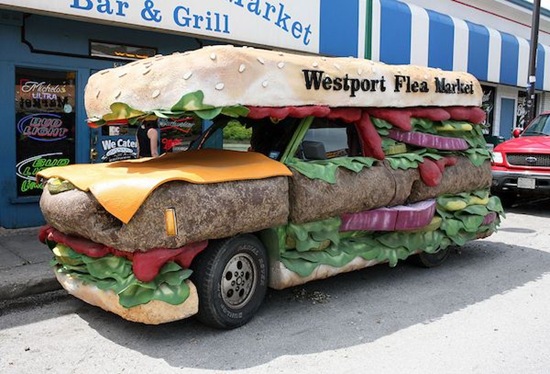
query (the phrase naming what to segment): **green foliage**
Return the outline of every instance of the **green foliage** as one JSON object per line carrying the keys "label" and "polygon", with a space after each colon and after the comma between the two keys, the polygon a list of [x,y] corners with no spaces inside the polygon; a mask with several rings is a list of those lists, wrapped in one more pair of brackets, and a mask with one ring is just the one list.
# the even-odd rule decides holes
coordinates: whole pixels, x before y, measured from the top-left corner
{"label": "green foliage", "polygon": [[230,120],[223,130],[223,138],[227,140],[236,140],[240,141],[245,140],[250,140],[252,133],[252,128],[247,128],[238,121],[236,120]]}

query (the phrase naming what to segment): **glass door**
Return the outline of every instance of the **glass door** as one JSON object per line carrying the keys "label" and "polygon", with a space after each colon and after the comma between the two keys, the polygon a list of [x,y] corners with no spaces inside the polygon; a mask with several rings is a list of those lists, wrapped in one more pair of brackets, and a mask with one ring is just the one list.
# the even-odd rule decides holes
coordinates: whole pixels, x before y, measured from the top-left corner
{"label": "glass door", "polygon": [[43,186],[35,181],[35,174],[48,167],[66,165],[75,162],[75,133],[76,129],[75,98],[76,87],[75,82],[76,72],[26,68],[17,67],[15,72],[16,78],[15,92],[16,132],[16,159],[17,197],[41,196]]}

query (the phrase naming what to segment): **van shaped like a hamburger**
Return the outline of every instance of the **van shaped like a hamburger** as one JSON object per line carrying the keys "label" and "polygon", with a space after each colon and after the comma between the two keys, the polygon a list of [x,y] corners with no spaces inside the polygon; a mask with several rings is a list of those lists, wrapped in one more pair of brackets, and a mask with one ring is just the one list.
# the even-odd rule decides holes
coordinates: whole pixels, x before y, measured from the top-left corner
{"label": "van shaped like a hamburger", "polygon": [[[306,56],[248,48],[217,46],[186,53],[148,59],[92,75],[86,88],[86,107],[92,127],[123,121],[133,124],[157,118],[193,118],[197,121],[212,121],[212,125],[185,151],[154,158],[93,165],[75,165],[46,169],[37,176],[47,181],[40,205],[47,223],[40,236],[54,251],[56,275],[66,289],[79,298],[133,321],[153,324],[164,323],[197,314],[200,320],[215,327],[234,328],[249,321],[259,307],[268,286],[280,289],[385,262],[394,267],[397,261],[413,258],[426,266],[436,266],[446,258],[449,247],[492,234],[498,225],[502,211],[498,198],[489,196],[491,181],[490,158],[480,129],[486,114],[480,109],[482,93],[479,83],[469,74],[411,66],[392,66],[361,59]],[[237,123],[251,131],[250,150],[211,149],[212,140],[227,126]]]}

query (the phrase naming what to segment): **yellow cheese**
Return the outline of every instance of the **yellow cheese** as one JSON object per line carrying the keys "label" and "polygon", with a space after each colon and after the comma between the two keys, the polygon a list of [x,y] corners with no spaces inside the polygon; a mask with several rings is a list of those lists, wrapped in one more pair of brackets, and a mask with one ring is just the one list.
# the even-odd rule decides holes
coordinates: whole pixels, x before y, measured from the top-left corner
{"label": "yellow cheese", "polygon": [[474,128],[471,124],[467,123],[454,123],[452,124],[448,123],[443,125],[438,126],[434,126],[435,130],[439,132],[439,131],[443,132],[450,131],[470,131]]}
{"label": "yellow cheese", "polygon": [[261,179],[279,176],[288,176],[292,175],[291,171],[283,164],[258,153],[209,149],[165,154],[157,158],[149,158],[97,164],[77,164],[60,167],[55,167],[42,170],[36,176],[48,179],[56,177],[69,181],[77,188],[83,191],[90,191],[102,206],[110,213],[127,224],[148,196],[157,186],[170,181],[182,181],[198,184],[205,184],[245,180]]}

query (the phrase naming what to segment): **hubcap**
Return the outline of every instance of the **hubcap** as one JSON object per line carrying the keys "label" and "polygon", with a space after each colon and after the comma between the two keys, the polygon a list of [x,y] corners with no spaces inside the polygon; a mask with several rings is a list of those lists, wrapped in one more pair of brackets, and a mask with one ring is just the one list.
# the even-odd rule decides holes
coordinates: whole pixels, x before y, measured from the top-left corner
{"label": "hubcap", "polygon": [[255,288],[257,280],[257,268],[251,256],[244,253],[236,255],[229,260],[224,270],[221,282],[221,290],[223,301],[228,305],[234,308],[240,308],[247,304],[251,297]]}

